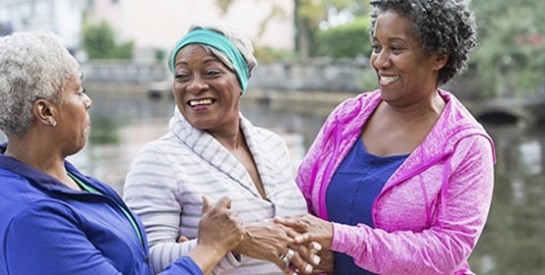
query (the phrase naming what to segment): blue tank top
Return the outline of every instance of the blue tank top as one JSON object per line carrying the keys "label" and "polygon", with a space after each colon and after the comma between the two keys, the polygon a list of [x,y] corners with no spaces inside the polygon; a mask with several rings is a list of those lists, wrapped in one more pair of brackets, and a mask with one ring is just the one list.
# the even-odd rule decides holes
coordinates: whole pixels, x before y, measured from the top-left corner
{"label": "blue tank top", "polygon": [[[394,172],[404,161],[409,154],[384,157],[376,156],[368,153],[360,137],[351,150],[334,173],[326,193],[326,206],[329,220],[338,223],[354,226],[358,224],[365,224],[371,227],[374,227],[371,213],[372,205],[386,182]],[[343,253],[336,253],[335,258],[334,274],[374,274],[355,265],[353,258]]]}

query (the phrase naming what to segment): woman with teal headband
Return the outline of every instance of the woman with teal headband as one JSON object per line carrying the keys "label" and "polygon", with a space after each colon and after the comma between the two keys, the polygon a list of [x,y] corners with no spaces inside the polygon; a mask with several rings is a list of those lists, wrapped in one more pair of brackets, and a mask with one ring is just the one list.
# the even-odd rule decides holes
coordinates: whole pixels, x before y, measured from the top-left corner
{"label": "woman with teal headband", "polygon": [[162,137],[144,146],[134,159],[125,182],[124,195],[128,205],[137,213],[144,223],[150,246],[151,262],[157,272],[191,250],[200,242],[197,238],[203,194],[215,200],[227,195],[232,201],[232,208],[244,222],[247,233],[239,245],[224,257],[213,272],[220,274],[277,274],[297,272],[308,275],[321,260],[316,254],[319,248],[315,243],[294,246],[295,231],[282,225],[271,222],[271,218],[278,216],[288,216],[306,213],[306,203],[295,183],[291,159],[285,143],[279,136],[268,130],[253,126],[240,112],[240,98],[246,92],[250,75],[257,64],[252,45],[247,39],[228,29],[216,26],[193,26],[184,37],[175,44],[168,59],[168,64],[173,76],[172,89],[176,104],[175,112],[169,123],[169,131]]}

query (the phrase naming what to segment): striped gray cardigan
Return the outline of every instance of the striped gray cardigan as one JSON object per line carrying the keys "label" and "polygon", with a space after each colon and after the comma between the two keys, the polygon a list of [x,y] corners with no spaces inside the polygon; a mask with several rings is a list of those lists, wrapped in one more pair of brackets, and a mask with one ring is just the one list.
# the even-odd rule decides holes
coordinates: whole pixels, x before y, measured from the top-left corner
{"label": "striped gray cardigan", "polygon": [[[299,214],[307,211],[306,203],[295,183],[291,161],[285,142],[276,134],[268,130],[254,126],[241,115],[240,125],[261,177],[268,201],[262,199],[245,167],[209,134],[193,127],[187,122],[177,109],[169,124],[170,131],[159,139],[145,145],[138,153],[131,164],[124,186],[124,200],[137,213],[144,224],[149,242],[153,269],[158,273],[178,258],[186,254],[197,245],[196,239],[202,206],[202,194],[208,195],[214,202],[223,196],[228,196],[232,201],[232,207],[245,222],[257,221],[272,217]],[[243,256],[240,262],[235,259],[232,254],[228,254],[215,269],[215,274],[282,274],[279,268],[271,263]],[[190,242],[180,243],[175,242],[180,235],[190,238]]]}

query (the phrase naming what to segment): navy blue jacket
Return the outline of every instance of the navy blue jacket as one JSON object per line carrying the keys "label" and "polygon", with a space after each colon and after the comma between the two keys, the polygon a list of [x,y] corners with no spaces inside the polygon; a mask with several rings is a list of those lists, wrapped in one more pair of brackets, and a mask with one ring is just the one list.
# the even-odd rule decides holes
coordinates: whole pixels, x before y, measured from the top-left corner
{"label": "navy blue jacket", "polygon": [[[149,250],[143,226],[137,216],[131,212],[119,196],[111,187],[81,173],[69,162],[65,162],[66,169],[86,184],[104,195],[70,189],[56,179],[13,158],[0,154],[0,274],[102,274],[152,274],[148,260]],[[188,257],[181,257],[161,274],[203,274],[197,265]],[[140,237],[121,208],[125,209],[136,221]],[[2,153],[5,149],[5,144],[0,147]]]}

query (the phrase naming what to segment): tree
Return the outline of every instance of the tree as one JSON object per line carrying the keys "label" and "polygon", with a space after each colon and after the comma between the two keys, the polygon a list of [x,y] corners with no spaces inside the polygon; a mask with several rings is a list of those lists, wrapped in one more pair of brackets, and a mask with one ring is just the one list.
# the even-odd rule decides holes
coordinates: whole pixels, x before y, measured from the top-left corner
{"label": "tree", "polygon": [[[351,14],[355,17],[364,15],[368,12],[369,4],[367,0],[294,0],[295,9],[294,14],[295,20],[294,24],[296,29],[296,49],[299,53],[301,58],[307,58],[317,53],[316,39],[315,37],[322,23],[327,23],[336,15],[342,13],[347,13]],[[263,33],[267,24],[272,18],[280,16],[285,16],[285,12],[278,6],[274,5],[270,13],[260,24],[261,33]],[[236,0],[216,0],[217,5],[224,14],[228,12],[229,9]]]}
{"label": "tree", "polygon": [[535,92],[537,87],[545,76],[545,24],[545,3],[540,0],[500,0],[490,1],[478,0],[473,2],[479,33],[479,44],[472,59],[476,67],[483,86],[484,95],[496,97],[509,96],[524,96]]}
{"label": "tree", "polygon": [[341,13],[345,13],[352,14],[354,17],[364,15],[368,13],[369,5],[367,1],[361,0],[294,0],[295,2],[297,35],[296,36],[296,49],[299,51],[301,58],[306,58],[317,54],[318,50],[316,42],[316,35],[323,23],[330,25],[332,18]]}
{"label": "tree", "polygon": [[[325,30],[319,30],[317,34],[317,55],[322,56],[327,56],[335,58],[354,58],[360,56],[368,57],[371,52],[371,47],[369,30],[371,22],[369,15],[364,17],[360,17],[348,23],[332,27]],[[338,41],[344,41],[341,43]]]}
{"label": "tree", "polygon": [[97,25],[84,24],[83,33],[83,46],[87,54],[90,59],[128,59],[132,58],[133,47],[133,43],[132,41],[116,45],[114,33],[111,27],[105,22],[103,22]]}

